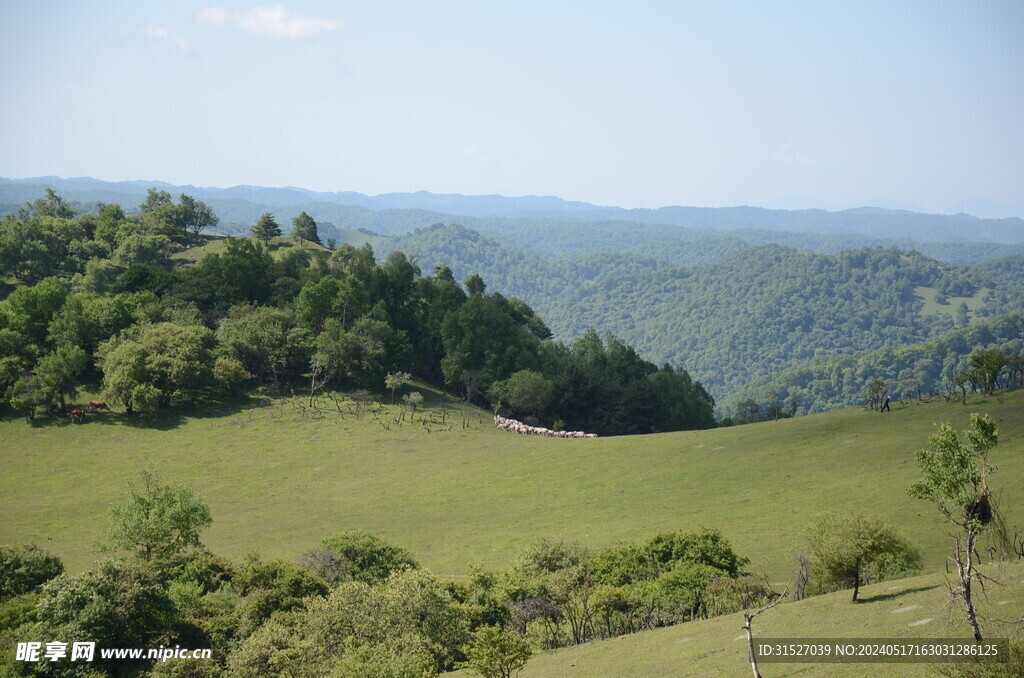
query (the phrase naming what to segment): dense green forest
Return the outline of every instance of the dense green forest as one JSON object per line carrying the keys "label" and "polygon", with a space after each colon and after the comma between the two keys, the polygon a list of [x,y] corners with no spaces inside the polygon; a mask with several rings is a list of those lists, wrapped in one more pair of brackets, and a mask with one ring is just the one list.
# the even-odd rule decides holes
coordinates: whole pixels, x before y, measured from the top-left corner
{"label": "dense green forest", "polygon": [[722,407],[739,423],[830,410],[869,400],[870,391],[881,379],[883,392],[894,400],[909,401],[937,398],[958,399],[968,392],[983,391],[988,380],[980,370],[979,357],[992,350],[1001,355],[994,358],[999,366],[992,378],[997,387],[1024,387],[1024,313],[1012,313],[995,319],[952,330],[926,342],[817,359],[769,376],[758,378],[739,388]]}
{"label": "dense green forest", "polygon": [[[970,266],[944,264],[918,252],[876,247],[847,250],[829,256],[772,245],[716,250],[721,241],[710,240],[658,242],[637,250],[586,254],[570,258],[542,257],[460,226],[435,225],[387,242],[384,247],[399,246],[425,264],[446,263],[461,275],[479,271],[500,288],[528,300],[547,320],[556,337],[571,338],[591,327],[604,328],[632,343],[647,357],[685,364],[715,396],[728,414],[739,401],[756,397],[748,386],[812,360],[921,343],[958,328],[1024,309],[1024,256],[1008,257]],[[877,373],[830,393],[820,388],[797,392],[797,412],[806,413],[859,403],[864,400],[864,379],[880,378],[897,382],[905,367],[874,362]],[[980,341],[972,346],[959,346],[955,364],[963,363],[973,349],[992,342]],[[678,267],[668,260],[689,257],[707,265]],[[939,373],[953,368],[941,365],[926,375],[930,383],[942,379]],[[999,344],[1024,336],[1019,333],[1000,337]],[[777,387],[775,396],[787,401],[791,394]]]}
{"label": "dense green forest", "polygon": [[96,381],[105,397],[132,413],[190,405],[205,398],[226,397],[249,384],[313,391],[343,387],[383,391],[386,377],[405,374],[451,389],[470,401],[554,427],[606,434],[638,433],[714,426],[713,399],[680,367],[653,365],[616,338],[589,331],[571,345],[554,342],[544,321],[522,300],[487,291],[480,275],[469,276],[463,289],[447,266],[437,266],[428,278],[401,252],[393,251],[379,264],[369,243],[357,248],[347,244],[331,251],[315,243],[316,223],[304,212],[293,220],[293,239],[284,241],[274,216],[267,212],[252,226],[253,238],[229,238],[224,248],[190,264],[174,257],[206,241],[201,232],[217,224],[217,215],[204,203],[184,194],[176,205],[169,193],[152,189],[138,214],[128,215],[117,205],[104,205],[97,214],[79,215],[53,190],[0,223],[0,276],[8,280],[6,299],[0,303],[0,385],[5,401],[31,419],[41,407],[62,410],[83,382]]}

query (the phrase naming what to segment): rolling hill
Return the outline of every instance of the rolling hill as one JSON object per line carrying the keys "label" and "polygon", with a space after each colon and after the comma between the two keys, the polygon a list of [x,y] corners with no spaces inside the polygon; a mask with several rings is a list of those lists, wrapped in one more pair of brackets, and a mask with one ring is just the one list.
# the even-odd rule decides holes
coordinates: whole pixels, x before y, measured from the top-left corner
{"label": "rolling hill", "polygon": [[787,579],[809,515],[825,510],[870,512],[901,528],[922,549],[927,570],[941,570],[945,561],[945,528],[935,509],[906,495],[908,485],[919,476],[913,457],[942,420],[962,429],[972,411],[990,412],[1002,430],[992,461],[999,467],[993,482],[1014,526],[1024,522],[1024,390],[970,398],[967,406],[951,403],[895,405],[891,414],[881,415],[856,408],[782,421],[706,431],[575,440],[521,436],[496,430],[489,415],[418,386],[427,396],[428,417],[445,420],[452,430],[428,432],[419,421],[385,428],[369,414],[341,416],[328,401],[320,414],[303,411],[288,400],[240,403],[217,410],[164,418],[142,427],[119,415],[100,413],[81,426],[61,418],[30,426],[11,413],[0,424],[0,515],[0,543],[37,542],[62,557],[71,570],[81,570],[99,558],[94,544],[104,537],[108,507],[126,493],[125,481],[144,468],[162,470],[170,481],[187,483],[208,501],[215,522],[203,540],[213,552],[236,560],[251,552],[293,560],[332,533],[367,529],[409,549],[429,568],[445,576],[463,576],[474,562],[499,569],[540,537],[566,537],[592,547],[641,540],[664,530],[719,528],[739,553],[751,558],[751,572],[766,572],[776,581]]}

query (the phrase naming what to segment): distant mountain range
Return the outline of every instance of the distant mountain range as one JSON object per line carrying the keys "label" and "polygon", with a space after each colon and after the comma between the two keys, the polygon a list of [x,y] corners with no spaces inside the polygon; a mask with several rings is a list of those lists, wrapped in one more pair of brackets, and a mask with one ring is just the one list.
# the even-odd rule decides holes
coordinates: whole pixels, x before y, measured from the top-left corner
{"label": "distant mountain range", "polygon": [[[183,186],[148,180],[109,182],[88,178],[37,177],[26,179],[0,179],[0,213],[8,213],[43,194],[46,187],[51,187],[66,198],[86,205],[98,202],[117,202],[128,210],[140,204],[150,186],[176,194],[187,193],[208,203],[217,211],[226,227],[251,224],[264,211],[278,211],[283,219],[304,210],[319,220],[335,223],[352,218],[354,207],[374,212],[415,210],[428,213],[416,218],[388,219],[378,233],[386,236],[407,232],[437,221],[452,221],[451,217],[508,218],[552,218],[583,221],[623,221],[708,230],[756,229],[774,231],[807,232],[826,235],[855,234],[877,238],[942,243],[974,242],[1012,244],[1024,244],[1024,220],[1019,218],[983,219],[966,214],[942,215],[869,207],[832,212],[820,209],[788,210],[742,207],[710,208],[673,206],[654,209],[629,209],[562,200],[553,196],[441,195],[423,191],[369,196],[354,192],[318,192],[296,187],[273,188],[253,186],[223,188]],[[362,224],[343,223],[349,227],[366,227]]]}

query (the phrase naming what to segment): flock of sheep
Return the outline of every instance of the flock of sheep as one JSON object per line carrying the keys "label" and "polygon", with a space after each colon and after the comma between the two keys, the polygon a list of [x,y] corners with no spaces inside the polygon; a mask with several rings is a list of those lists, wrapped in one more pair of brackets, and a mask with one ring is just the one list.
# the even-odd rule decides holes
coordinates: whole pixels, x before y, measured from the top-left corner
{"label": "flock of sheep", "polygon": [[496,427],[501,430],[514,432],[527,435],[536,435],[549,437],[570,438],[594,438],[598,435],[591,433],[585,433],[581,431],[556,431],[545,428],[531,426],[517,420],[503,417],[499,415],[495,415],[494,419]]}

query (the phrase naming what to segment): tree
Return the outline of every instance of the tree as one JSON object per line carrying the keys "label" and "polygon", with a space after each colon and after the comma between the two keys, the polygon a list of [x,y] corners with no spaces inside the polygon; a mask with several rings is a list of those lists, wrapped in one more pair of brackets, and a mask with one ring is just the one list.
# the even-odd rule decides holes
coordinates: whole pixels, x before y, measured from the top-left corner
{"label": "tree", "polygon": [[23,413],[29,423],[34,419],[37,407],[46,404],[46,395],[38,378],[31,374],[25,374],[16,380],[8,389],[6,397],[12,408]]}
{"label": "tree", "polygon": [[510,408],[518,415],[531,415],[541,418],[554,398],[554,387],[550,380],[540,373],[530,370],[521,370],[510,375],[508,379],[495,383],[492,388],[492,393],[501,404]]}
{"label": "tree", "polygon": [[[42,638],[65,639],[85,639],[96,642],[98,647],[154,647],[162,641],[166,642],[176,620],[176,610],[156,572],[138,562],[126,561],[104,561],[93,569],[74,576],[60,576],[44,585],[35,611],[39,624],[34,631]],[[103,675],[126,675],[124,660],[104,659],[97,650],[94,662],[85,665]],[[77,671],[57,675],[87,675]],[[55,665],[68,670],[68,664],[60,663]]]}
{"label": "tree", "polygon": [[316,548],[306,554],[302,562],[305,567],[331,585],[335,585],[348,581],[357,581],[372,585],[383,583],[395,572],[419,568],[419,564],[408,551],[370,533],[356,532],[346,532],[327,538]]}
{"label": "tree", "polygon": [[293,225],[292,236],[319,244],[321,243],[318,233],[317,224],[313,218],[304,211],[299,216],[292,218]]}
{"label": "tree", "polygon": [[880,409],[888,394],[888,386],[886,382],[879,378],[875,378],[868,383],[866,391],[867,400],[867,404],[870,409],[875,410]]}
{"label": "tree", "polygon": [[841,516],[831,513],[823,513],[815,517],[807,534],[812,566],[825,587],[836,586],[853,588],[852,602],[856,602],[861,584],[866,583],[872,575],[878,580],[919,568],[921,563],[921,557],[918,551],[894,530],[877,519],[861,515]]}
{"label": "tree", "polygon": [[0,601],[31,591],[48,581],[63,573],[64,567],[59,558],[33,544],[27,544],[18,546],[0,545]]}
{"label": "tree", "polygon": [[274,217],[270,212],[265,212],[251,228],[251,234],[267,246],[272,238],[281,236],[282,232]]}
{"label": "tree", "polygon": [[461,666],[474,670],[485,678],[509,678],[518,673],[525,666],[532,654],[529,642],[524,636],[508,629],[497,626],[483,626],[474,633],[472,641],[466,652],[467,660]]}
{"label": "tree", "polygon": [[75,217],[75,212],[63,197],[59,196],[52,187],[47,187],[45,190],[46,196],[38,199],[31,203],[26,203],[26,207],[19,210],[19,219],[25,221],[32,217],[45,216],[67,219]]}
{"label": "tree", "polygon": [[385,377],[385,386],[391,393],[391,402],[394,403],[394,399],[395,391],[401,388],[410,382],[411,378],[411,374],[404,372],[397,372],[393,373],[388,373]]}
{"label": "tree", "polygon": [[173,200],[171,194],[166,191],[158,191],[154,186],[147,190],[147,196],[145,200],[139,207],[140,212],[144,214],[154,212],[163,207],[168,206],[173,204]]}
{"label": "tree", "polygon": [[35,372],[41,391],[42,398],[47,405],[59,405],[62,411],[65,407],[66,398],[74,396],[78,389],[78,378],[87,366],[87,357],[85,352],[81,347],[65,345],[58,347],[56,351],[45,356],[37,363]]}
{"label": "tree", "polygon": [[974,559],[978,538],[991,525],[993,517],[988,477],[994,469],[988,462],[988,452],[998,444],[998,428],[990,416],[972,413],[969,428],[962,433],[956,432],[948,422],[940,425],[938,432],[929,438],[928,447],[917,451],[915,457],[925,478],[911,485],[909,493],[913,497],[932,501],[944,517],[955,526],[952,542],[953,559],[958,567],[959,586],[951,592],[963,601],[968,622],[978,643],[983,641],[982,635],[972,597],[972,583],[982,580]]}
{"label": "tree", "polygon": [[132,551],[146,562],[164,562],[192,548],[202,547],[199,537],[201,530],[209,526],[212,520],[208,506],[187,486],[166,483],[159,474],[143,471],[139,485],[129,483],[129,497],[124,501],[111,507],[111,521],[109,537],[113,546]]}
{"label": "tree", "polygon": [[424,402],[424,398],[421,392],[414,391],[404,395],[402,399],[405,403],[411,407],[414,413],[420,405]]}
{"label": "tree", "polygon": [[219,223],[219,217],[202,201],[195,200],[192,196],[181,194],[179,201],[179,208],[182,225],[188,230],[192,232],[193,236],[198,237],[203,230],[216,227]]}
{"label": "tree", "polygon": [[213,374],[214,380],[221,389],[232,395],[236,394],[243,383],[249,379],[249,375],[240,361],[229,357],[218,357],[214,363]]}
{"label": "tree", "polygon": [[303,348],[294,327],[294,320],[289,312],[270,307],[242,304],[231,307],[227,317],[221,320],[216,336],[220,343],[219,352],[226,357],[233,357],[242,363],[248,373],[259,379],[277,381],[282,377],[295,373],[302,358]]}
{"label": "tree", "polygon": [[466,289],[469,295],[474,297],[483,295],[487,286],[481,276],[477,274],[472,274],[465,282]]}
{"label": "tree", "polygon": [[98,352],[98,360],[103,372],[103,389],[106,397],[120,401],[129,413],[169,407],[175,400],[193,402],[212,379],[214,334],[202,326],[184,326],[166,322],[145,326],[133,333],[125,332],[102,345]]}
{"label": "tree", "polygon": [[979,382],[984,393],[990,394],[996,389],[998,377],[1009,360],[999,349],[992,348],[977,351],[969,357],[969,366]]}

